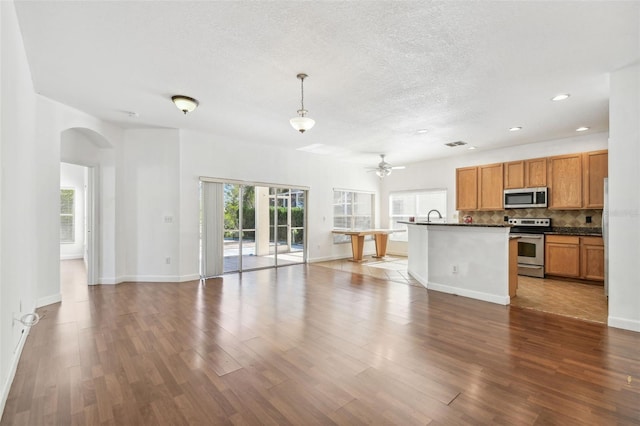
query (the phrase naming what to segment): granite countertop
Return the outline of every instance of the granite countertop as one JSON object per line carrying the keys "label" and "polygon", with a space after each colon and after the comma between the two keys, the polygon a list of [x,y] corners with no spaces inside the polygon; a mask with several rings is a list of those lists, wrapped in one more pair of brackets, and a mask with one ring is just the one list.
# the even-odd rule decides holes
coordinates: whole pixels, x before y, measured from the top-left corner
{"label": "granite countertop", "polygon": [[544,233],[547,235],[559,235],[582,236],[602,236],[602,228],[596,227],[552,227],[552,231]]}
{"label": "granite countertop", "polygon": [[461,223],[451,223],[429,222],[416,222],[402,221],[398,221],[398,223],[417,225],[442,226],[451,226],[474,227],[485,227],[504,228],[508,228],[512,226],[508,224],[489,224],[473,223],[469,224]]}

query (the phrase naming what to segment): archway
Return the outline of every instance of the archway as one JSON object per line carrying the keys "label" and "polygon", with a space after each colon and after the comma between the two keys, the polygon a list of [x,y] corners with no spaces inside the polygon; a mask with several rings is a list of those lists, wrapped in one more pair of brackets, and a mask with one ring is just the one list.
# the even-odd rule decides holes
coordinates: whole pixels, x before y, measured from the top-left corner
{"label": "archway", "polygon": [[[107,154],[113,147],[104,136],[90,129],[77,127],[67,129],[61,132],[60,147],[60,153],[61,171],[68,170],[68,166],[63,168],[62,163],[79,166],[84,170],[84,184],[82,188],[78,188],[82,193],[78,193],[77,199],[83,203],[83,209],[75,209],[82,212],[83,216],[76,221],[83,226],[81,237],[82,243],[81,252],[86,272],[86,283],[90,285],[99,284],[103,275],[100,258],[103,248],[102,237],[101,215],[103,192],[101,183],[102,181],[103,167],[112,165],[112,155]],[[65,229],[64,222],[65,218],[61,212],[61,237]],[[64,191],[61,190],[61,198]],[[62,249],[58,255],[62,255]]]}

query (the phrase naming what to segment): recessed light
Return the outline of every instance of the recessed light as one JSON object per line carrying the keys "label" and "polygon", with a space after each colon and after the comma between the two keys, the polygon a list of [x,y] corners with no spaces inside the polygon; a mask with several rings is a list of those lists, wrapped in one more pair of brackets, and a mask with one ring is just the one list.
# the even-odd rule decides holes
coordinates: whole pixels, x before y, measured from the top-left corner
{"label": "recessed light", "polygon": [[468,150],[474,150],[477,148],[474,146],[470,146],[469,145]]}
{"label": "recessed light", "polygon": [[589,130],[589,127],[587,127],[581,126],[583,127],[579,127],[575,130],[578,132],[581,132]]}
{"label": "recessed light", "polygon": [[509,131],[513,132],[522,130],[522,127],[518,127],[520,126],[517,127],[513,127],[509,128]]}
{"label": "recessed light", "polygon": [[423,134],[428,133],[428,129],[420,129],[415,132],[418,134]]}
{"label": "recessed light", "polygon": [[568,99],[570,96],[570,94],[566,93],[564,94],[559,94],[555,96],[550,100],[554,101],[560,101]]}

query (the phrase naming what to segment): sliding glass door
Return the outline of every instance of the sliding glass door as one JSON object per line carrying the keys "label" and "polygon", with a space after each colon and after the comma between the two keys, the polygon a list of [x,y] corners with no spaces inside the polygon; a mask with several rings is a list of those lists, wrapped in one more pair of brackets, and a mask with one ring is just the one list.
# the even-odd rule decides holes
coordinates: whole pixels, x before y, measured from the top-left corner
{"label": "sliding glass door", "polygon": [[[204,189],[213,184],[218,188],[216,191],[202,190],[202,220],[201,245],[203,252],[201,256],[203,277],[215,276],[211,272],[223,273],[238,272],[302,263],[306,262],[306,221],[305,204],[308,190],[304,188],[291,188],[217,180],[213,182],[206,181],[200,182]],[[207,263],[221,265],[217,268],[206,267]],[[217,226],[221,227],[215,233],[211,228]],[[208,194],[222,194],[207,198]]]}

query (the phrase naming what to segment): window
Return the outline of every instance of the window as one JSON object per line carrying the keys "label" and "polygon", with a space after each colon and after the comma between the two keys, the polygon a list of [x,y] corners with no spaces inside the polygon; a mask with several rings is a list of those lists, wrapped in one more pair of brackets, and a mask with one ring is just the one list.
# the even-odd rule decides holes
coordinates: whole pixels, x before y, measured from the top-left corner
{"label": "window", "polygon": [[[373,227],[373,219],[374,193],[362,192],[334,189],[334,198],[333,202],[334,212],[334,221],[333,223],[334,229],[346,229],[350,230],[361,229],[369,229]],[[334,235],[334,243],[349,242],[351,237],[344,235]]]}
{"label": "window", "polygon": [[75,190],[73,189],[61,189],[60,210],[60,243],[75,243],[75,228],[74,224]]}
{"label": "window", "polygon": [[[443,219],[440,219],[436,213],[432,213],[431,218],[432,222],[444,222],[446,217],[447,193],[447,189],[435,189],[431,190],[422,190],[391,193],[389,197],[389,212],[392,229],[407,229],[407,225],[398,223],[398,221],[408,221],[411,216],[415,217],[415,221],[426,221],[429,210],[436,209],[441,213]],[[390,240],[401,241],[407,241],[407,232],[390,233]]]}

